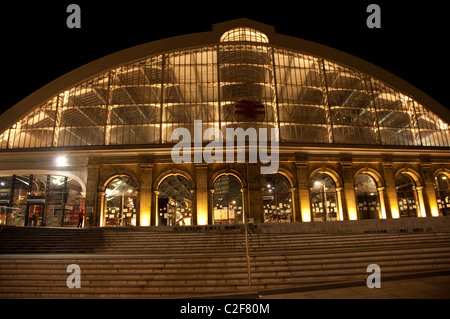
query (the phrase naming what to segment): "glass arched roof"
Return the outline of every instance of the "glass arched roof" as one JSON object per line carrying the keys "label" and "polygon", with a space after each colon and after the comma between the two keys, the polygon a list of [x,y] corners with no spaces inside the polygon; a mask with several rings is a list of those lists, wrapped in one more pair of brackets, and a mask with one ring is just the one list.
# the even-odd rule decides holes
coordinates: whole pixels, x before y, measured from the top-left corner
{"label": "glass arched roof", "polygon": [[[48,148],[125,145],[172,144],[171,133],[177,127],[193,128],[194,120],[202,120],[203,128],[220,128],[225,136],[226,127],[279,127],[281,142],[304,144],[340,144],[449,147],[450,139],[448,124],[415,100],[371,76],[346,66],[302,52],[270,45],[266,35],[252,28],[234,28],[224,33],[218,43],[152,55],[137,61],[112,68],[64,91],[58,92],[51,98],[33,109],[0,135],[0,149]],[[236,113],[236,105],[243,101],[251,101],[262,106],[263,113],[255,117]]]}
{"label": "glass arched roof", "polygon": [[227,31],[220,37],[220,42],[250,42],[269,43],[268,37],[263,33],[253,28],[245,27],[238,27]]}

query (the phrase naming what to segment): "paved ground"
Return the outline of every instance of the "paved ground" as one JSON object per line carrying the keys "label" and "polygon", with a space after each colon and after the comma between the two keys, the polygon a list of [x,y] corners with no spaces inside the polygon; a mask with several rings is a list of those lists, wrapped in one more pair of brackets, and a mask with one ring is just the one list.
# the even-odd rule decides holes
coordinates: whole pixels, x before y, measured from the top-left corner
{"label": "paved ground", "polygon": [[433,276],[409,279],[386,281],[381,280],[381,288],[369,288],[365,286],[332,289],[290,293],[262,296],[261,299],[450,299],[450,275],[445,275],[441,276]]}

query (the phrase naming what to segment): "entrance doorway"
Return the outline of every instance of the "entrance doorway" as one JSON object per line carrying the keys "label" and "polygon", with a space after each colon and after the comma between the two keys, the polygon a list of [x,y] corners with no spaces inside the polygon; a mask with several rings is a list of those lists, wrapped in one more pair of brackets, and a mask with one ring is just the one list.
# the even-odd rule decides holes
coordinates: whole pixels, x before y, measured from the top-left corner
{"label": "entrance doorway", "polygon": [[357,202],[358,219],[378,219],[380,216],[380,206],[377,186],[376,182],[373,177],[368,174],[363,173],[359,174],[355,180],[355,190]]}
{"label": "entrance doorway", "polygon": [[105,221],[104,225],[109,226],[136,226],[136,202],[137,198],[136,185],[130,177],[126,176],[120,176],[110,181],[106,187],[105,192],[106,212],[104,216]]}
{"label": "entrance doorway", "polygon": [[292,222],[292,202],[289,181],[282,174],[274,174],[272,175],[266,175],[261,186],[263,194],[264,223]]}
{"label": "entrance doorway", "polygon": [[338,205],[337,200],[336,185],[333,179],[328,174],[322,173],[318,173],[311,178],[310,186],[311,192],[311,201],[312,221],[331,221],[338,220]]}
{"label": "entrance doorway", "polygon": [[414,180],[409,176],[403,173],[397,177],[395,182],[397,191],[398,201],[400,213],[400,217],[418,217],[418,204],[416,191],[415,187],[416,187]]}
{"label": "entrance doorway", "polygon": [[242,224],[244,221],[244,216],[242,195],[241,188],[242,190],[242,185],[239,179],[232,175],[222,175],[215,180],[213,187],[214,187],[213,202],[213,219],[215,225],[224,224]]}
{"label": "entrance doorway", "polygon": [[170,175],[161,182],[158,189],[159,193],[158,198],[158,225],[163,226],[185,226],[193,224],[192,207],[192,202],[193,196],[191,190],[191,185],[187,179],[180,175]]}

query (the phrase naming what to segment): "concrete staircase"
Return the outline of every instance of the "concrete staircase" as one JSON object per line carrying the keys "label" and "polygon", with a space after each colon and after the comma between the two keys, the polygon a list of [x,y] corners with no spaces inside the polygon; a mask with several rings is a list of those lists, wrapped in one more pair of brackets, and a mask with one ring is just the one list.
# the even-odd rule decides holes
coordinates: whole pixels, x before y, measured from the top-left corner
{"label": "concrete staircase", "polygon": [[[436,272],[450,272],[450,233],[441,232],[366,234],[307,234],[291,233],[249,234],[250,275],[251,279],[250,286],[244,234],[238,230],[201,232],[151,231],[142,228],[130,229],[109,228],[69,229],[8,227],[0,229],[0,298],[162,298],[223,297],[227,296],[256,297],[260,294],[267,294],[298,289],[312,289],[325,285],[352,283],[364,284],[369,275],[366,271],[368,264],[378,264],[381,268],[381,279]],[[68,288],[66,282],[68,276],[67,265],[78,264],[81,270],[81,288]]]}

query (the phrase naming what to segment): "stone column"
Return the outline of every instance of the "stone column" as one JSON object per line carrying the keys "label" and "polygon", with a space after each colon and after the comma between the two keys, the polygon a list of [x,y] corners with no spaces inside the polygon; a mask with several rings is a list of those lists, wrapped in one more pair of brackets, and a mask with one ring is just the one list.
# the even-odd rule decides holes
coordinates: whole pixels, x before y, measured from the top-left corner
{"label": "stone column", "polygon": [[380,206],[379,218],[381,219],[385,219],[387,218],[386,213],[386,209],[384,197],[384,191],[385,187],[378,187],[377,190],[378,190],[378,194],[379,198]]}
{"label": "stone column", "polygon": [[97,226],[100,225],[100,214],[101,216],[100,206],[98,202],[98,191],[103,192],[105,189],[97,189],[103,185],[98,185],[98,182],[100,165],[88,165],[87,170],[87,174],[85,210],[85,219],[84,226],[87,227]]}
{"label": "stone column", "polygon": [[159,220],[158,203],[158,199],[159,191],[153,190],[151,194],[152,194],[151,203],[151,210],[150,225],[153,226],[158,226]]}
{"label": "stone column", "polygon": [[298,215],[294,213],[298,210],[297,203],[298,198],[295,198],[298,196],[298,192],[297,192],[295,187],[293,187],[289,189],[290,195],[290,202],[292,217],[292,222],[302,221],[301,220],[301,218],[299,221],[299,213]]}
{"label": "stone column", "polygon": [[358,216],[356,202],[355,190],[354,185],[352,165],[351,163],[343,163],[342,165],[343,183],[343,187],[346,205],[347,211],[347,215],[349,220],[357,220]]}
{"label": "stone column", "polygon": [[197,208],[198,207],[197,202],[197,192],[195,189],[191,189],[190,192],[192,195],[192,200],[191,217],[191,225],[198,225],[198,221]]}
{"label": "stone column", "polygon": [[214,199],[213,201],[214,195],[214,189],[208,189],[208,224],[211,225],[214,223]]}
{"label": "stone column", "polygon": [[386,209],[387,207],[387,215],[390,214],[391,218],[399,218],[400,216],[398,202],[397,191],[395,185],[395,179],[392,166],[392,163],[383,163],[384,176],[386,185],[387,204]]}
{"label": "stone column", "polygon": [[336,190],[338,211],[339,219],[340,221],[344,220],[343,202],[342,191],[343,188],[341,187],[337,187]]}
{"label": "stone column", "polygon": [[247,178],[248,200],[248,205],[249,209],[248,211],[247,218],[253,218],[255,223],[264,223],[263,201],[263,197],[261,189],[260,180],[261,175],[259,166],[254,164],[247,164]]}
{"label": "stone column", "polygon": [[423,186],[417,186],[419,187],[415,187],[417,203],[418,207],[418,217],[426,217],[425,200],[424,202],[423,191]]}
{"label": "stone column", "polygon": [[140,226],[141,225],[140,222],[141,200],[141,192],[138,190],[135,191],[136,197],[136,204],[135,208],[136,212],[136,226]]}
{"label": "stone column", "polygon": [[207,164],[196,164],[196,186],[197,184],[196,193],[196,207],[194,207],[196,214],[197,225],[208,225],[209,221],[208,220],[208,183]]}
{"label": "stone column", "polygon": [[96,224],[100,226],[100,227],[104,227],[105,225],[105,217],[106,219],[105,212],[106,208],[105,203],[105,192],[98,192],[97,196],[99,205],[99,218]]}
{"label": "stone column", "polygon": [[299,203],[298,208],[296,212],[294,212],[295,220],[306,222],[310,222],[312,219],[311,215],[310,196],[310,192],[308,182],[308,177],[307,162],[296,162],[296,169],[298,188],[298,197]]}
{"label": "stone column", "polygon": [[422,165],[424,180],[424,189],[426,200],[426,205],[427,211],[431,216],[435,217],[439,216],[439,212],[437,204],[437,199],[436,194],[435,183],[431,169],[431,164],[427,163],[423,163]]}
{"label": "stone column", "polygon": [[152,164],[146,164],[140,166],[141,177],[140,200],[140,210],[138,211],[139,219],[139,226],[151,226],[151,218],[152,196],[152,192],[153,176],[152,172],[153,166]]}

